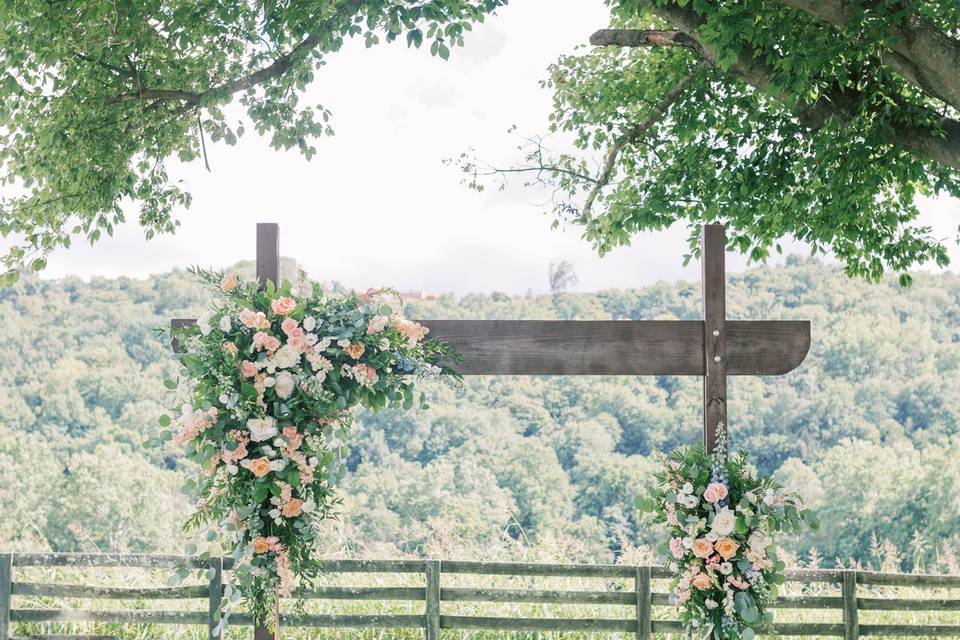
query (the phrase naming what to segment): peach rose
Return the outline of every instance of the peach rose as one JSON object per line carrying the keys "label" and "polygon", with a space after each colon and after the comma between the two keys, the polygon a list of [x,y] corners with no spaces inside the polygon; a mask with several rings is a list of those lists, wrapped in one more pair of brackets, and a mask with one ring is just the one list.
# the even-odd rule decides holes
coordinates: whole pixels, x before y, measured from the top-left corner
{"label": "peach rose", "polygon": [[240,281],[238,275],[235,273],[231,273],[224,275],[220,283],[221,289],[227,292],[231,291],[235,289],[239,286]]}
{"label": "peach rose", "polygon": [[269,328],[270,324],[264,313],[260,312],[256,312],[250,309],[243,309],[238,316],[240,323],[249,328],[254,329],[264,329]]}
{"label": "peach rose", "polygon": [[259,554],[265,553],[269,551],[272,545],[270,543],[265,537],[256,537],[252,542],[254,550],[254,553]]}
{"label": "peach rose", "polygon": [[260,457],[249,461],[249,469],[257,478],[262,477],[270,472],[270,462],[268,458],[264,457]]}
{"label": "peach rose", "polygon": [[271,309],[278,315],[289,315],[296,309],[296,303],[294,299],[289,297],[281,297],[271,301]]}
{"label": "peach rose", "polygon": [[693,541],[692,550],[695,556],[701,558],[707,558],[714,552],[714,548],[712,543],[704,538],[699,538]]}
{"label": "peach rose", "polygon": [[711,503],[716,503],[725,498],[728,494],[728,490],[725,484],[719,483],[712,483],[708,485],[703,494],[703,499]]}
{"label": "peach rose", "polygon": [[359,359],[365,351],[365,346],[361,343],[352,343],[343,348],[345,353],[355,360]]}
{"label": "peach rose", "polygon": [[252,378],[256,375],[257,371],[256,365],[250,361],[245,361],[241,363],[240,368],[241,375],[246,378]]}
{"label": "peach rose", "polygon": [[729,560],[735,556],[739,547],[739,543],[728,537],[724,537],[717,541],[715,547],[718,554],[725,560]]}
{"label": "peach rose", "polygon": [[301,515],[303,502],[301,499],[291,498],[282,508],[282,515],[286,517],[296,517]]}
{"label": "peach rose", "polygon": [[705,573],[701,573],[693,578],[692,582],[693,586],[694,586],[701,590],[708,590],[711,586],[711,580],[709,574]]}

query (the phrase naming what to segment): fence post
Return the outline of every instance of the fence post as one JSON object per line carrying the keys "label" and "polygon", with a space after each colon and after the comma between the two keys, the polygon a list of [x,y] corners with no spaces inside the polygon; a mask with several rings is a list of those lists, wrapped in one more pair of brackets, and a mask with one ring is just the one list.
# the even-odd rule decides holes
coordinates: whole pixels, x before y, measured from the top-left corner
{"label": "fence post", "polygon": [[844,640],[858,640],[859,636],[858,609],[856,590],[856,583],[857,575],[855,570],[842,570],[842,577],[843,618],[844,624]]}
{"label": "fence post", "polygon": [[426,575],[425,636],[426,640],[439,640],[440,634],[440,584],[441,560],[429,560],[426,565]]}
{"label": "fence post", "polygon": [[221,606],[223,595],[223,584],[222,579],[223,561],[223,557],[211,557],[209,563],[210,567],[209,584],[208,615],[208,636],[210,640],[215,640],[222,634],[216,629],[220,621],[219,610]]}
{"label": "fence post", "polygon": [[0,640],[9,640],[10,613],[11,603],[13,556],[12,553],[0,554]]}
{"label": "fence post", "polygon": [[650,640],[652,628],[651,617],[651,570],[649,566],[640,566],[636,568],[635,584],[636,598],[636,613],[637,627],[636,636],[637,640]]}

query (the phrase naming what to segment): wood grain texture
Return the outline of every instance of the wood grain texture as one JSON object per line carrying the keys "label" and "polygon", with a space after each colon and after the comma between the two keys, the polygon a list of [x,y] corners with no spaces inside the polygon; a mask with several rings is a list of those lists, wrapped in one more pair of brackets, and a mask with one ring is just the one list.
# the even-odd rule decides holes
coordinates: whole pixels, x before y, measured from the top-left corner
{"label": "wood grain texture", "polygon": [[856,572],[851,570],[844,570],[842,574],[841,593],[842,591],[843,610],[844,640],[857,640],[860,635],[857,604],[856,588],[857,580]]}
{"label": "wood grain texture", "polygon": [[717,445],[716,436],[719,426],[727,424],[727,370],[725,284],[725,234],[723,225],[710,224],[703,226],[701,239],[703,342],[704,375],[703,380],[703,431],[704,445],[708,451],[714,451]]}
{"label": "wood grain texture", "polygon": [[268,280],[279,286],[279,228],[277,223],[257,223],[256,228],[256,276],[259,287],[264,288]]}
{"label": "wood grain texture", "polygon": [[9,553],[0,554],[0,640],[8,640],[9,634],[11,606],[13,561],[13,554]]}
{"label": "wood grain texture", "polygon": [[425,575],[426,579],[425,624],[425,640],[440,640],[441,589],[440,579],[441,571],[441,560],[432,560],[427,562]]}
{"label": "wood grain texture", "polygon": [[[453,368],[465,375],[704,375],[704,323],[700,321],[640,321],[422,320],[423,324],[431,329],[430,337],[446,342],[464,359]],[[728,362],[727,373],[731,375],[783,375],[801,364],[810,347],[810,323],[805,321],[731,321],[726,323]]]}
{"label": "wood grain texture", "polygon": [[652,631],[652,627],[651,623],[652,619],[651,610],[652,603],[651,584],[651,576],[650,567],[646,566],[636,567],[635,587],[636,635],[637,640],[650,640]]}
{"label": "wood grain texture", "polygon": [[[422,320],[430,330],[429,337],[446,342],[464,359],[452,367],[463,375],[680,375],[703,376],[705,363],[703,355],[704,323],[699,321],[584,321],[493,320]],[[726,321],[727,375],[782,375],[799,367],[810,348],[810,323],[806,321]],[[178,328],[195,324],[194,319],[173,319],[170,326]],[[174,340],[174,352],[179,350]]]}

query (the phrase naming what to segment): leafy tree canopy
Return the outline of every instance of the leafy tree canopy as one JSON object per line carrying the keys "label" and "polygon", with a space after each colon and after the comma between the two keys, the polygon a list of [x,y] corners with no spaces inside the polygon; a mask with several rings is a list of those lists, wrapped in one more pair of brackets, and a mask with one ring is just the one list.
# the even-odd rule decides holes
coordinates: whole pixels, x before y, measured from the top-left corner
{"label": "leafy tree canopy", "polygon": [[524,159],[514,167],[493,167],[465,153],[461,164],[472,187],[520,173],[553,190],[556,221],[577,224],[601,253],[629,242],[632,234],[684,222],[692,226],[691,243],[696,243],[696,224],[707,220],[727,223],[733,246],[762,261],[784,236],[809,242],[815,251],[832,251],[845,265],[847,274],[877,280],[886,268],[903,273],[909,266],[929,261],[942,265],[948,262],[944,244],[915,222],[917,194],[960,194],[960,4],[952,0],[905,3],[898,0],[611,0],[613,28],[596,31],[590,42],[603,47],[559,59],[544,84],[555,92],[549,131],[572,138],[573,152],[550,151],[543,135],[524,139]]}
{"label": "leafy tree canopy", "polygon": [[[735,247],[761,260],[785,237],[794,236],[843,259],[848,274],[877,279],[886,268],[901,272],[922,261],[948,262],[943,242],[915,223],[917,194],[960,194],[960,7],[952,0],[905,3],[894,0],[610,0],[612,28],[597,32],[591,42],[605,47],[553,64],[547,84],[556,94],[550,129],[573,136],[574,153],[550,153],[539,137],[531,138],[524,164],[504,170],[528,172],[554,188],[558,218],[580,226],[601,253],[629,241],[632,234],[677,223],[726,222]],[[94,242],[123,219],[123,202],[134,202],[147,236],[175,230],[174,210],[190,203],[190,196],[164,167],[167,159],[199,160],[205,138],[234,143],[245,125],[226,121],[223,108],[236,99],[247,109],[248,123],[279,148],[298,148],[309,159],[312,138],[329,132],[327,110],[300,101],[318,66],[349,37],[363,37],[368,45],[399,39],[445,59],[469,28],[507,0],[313,0],[297,3],[171,0],[87,2],[14,0],[0,5],[0,183],[8,194],[0,203],[0,232],[21,238],[3,259],[8,283],[24,268],[43,269],[46,254],[81,233]],[[505,171],[466,159],[463,164],[475,186],[484,173]]]}
{"label": "leafy tree canopy", "polygon": [[148,237],[175,229],[174,209],[190,204],[190,195],[166,172],[165,161],[173,157],[192,162],[201,156],[204,137],[233,144],[245,132],[242,124],[227,123],[222,107],[238,98],[257,133],[269,135],[275,148],[298,148],[308,159],[315,152],[309,139],[329,132],[328,112],[320,106],[301,104],[299,97],[320,65],[350,37],[363,37],[368,45],[402,38],[411,46],[429,45],[431,54],[447,59],[450,46],[463,44],[463,33],[506,0],[309,0],[302,2],[215,0],[114,0],[106,2],[14,0],[0,4],[0,183],[9,195],[0,202],[0,233],[24,238],[3,259],[7,284],[15,280],[19,268],[43,269],[47,252],[70,244],[70,235],[83,233],[93,242],[123,220],[122,202],[133,201],[139,208],[139,221]]}

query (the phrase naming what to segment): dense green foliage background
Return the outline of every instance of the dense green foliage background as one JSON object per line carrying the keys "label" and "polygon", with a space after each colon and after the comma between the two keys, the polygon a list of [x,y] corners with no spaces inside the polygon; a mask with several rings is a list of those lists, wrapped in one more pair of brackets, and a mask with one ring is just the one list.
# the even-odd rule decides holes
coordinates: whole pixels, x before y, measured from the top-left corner
{"label": "dense green foliage background", "polygon": [[[912,288],[848,280],[837,268],[791,258],[784,267],[752,269],[728,279],[728,314],[731,319],[812,319],[814,344],[804,366],[786,377],[730,380],[731,443],[755,453],[759,465],[803,492],[822,515],[822,531],[792,543],[799,553],[843,561],[878,557],[906,569],[934,569],[955,563],[960,533],[960,275],[916,275]],[[576,560],[606,561],[649,543],[655,534],[639,524],[630,502],[651,478],[654,452],[697,441],[700,431],[700,379],[674,377],[470,378],[461,394],[442,386],[429,387],[431,410],[363,415],[355,429],[341,521],[326,532],[330,547],[372,550],[381,557],[399,553],[503,555],[519,544],[548,546]],[[177,368],[166,344],[153,330],[173,317],[196,316],[206,296],[184,271],[146,279],[40,280],[32,276],[0,292],[0,321],[3,325],[0,413],[0,547],[179,551],[183,541],[178,527],[189,506],[177,490],[184,475],[192,472],[175,449],[145,450],[141,446],[169,399],[160,381]],[[513,297],[498,293],[409,303],[408,316],[421,318],[662,319],[698,317],[699,285],[663,283],[637,290]],[[284,272],[294,277],[296,266],[284,261]],[[239,270],[251,276],[249,262]]]}

